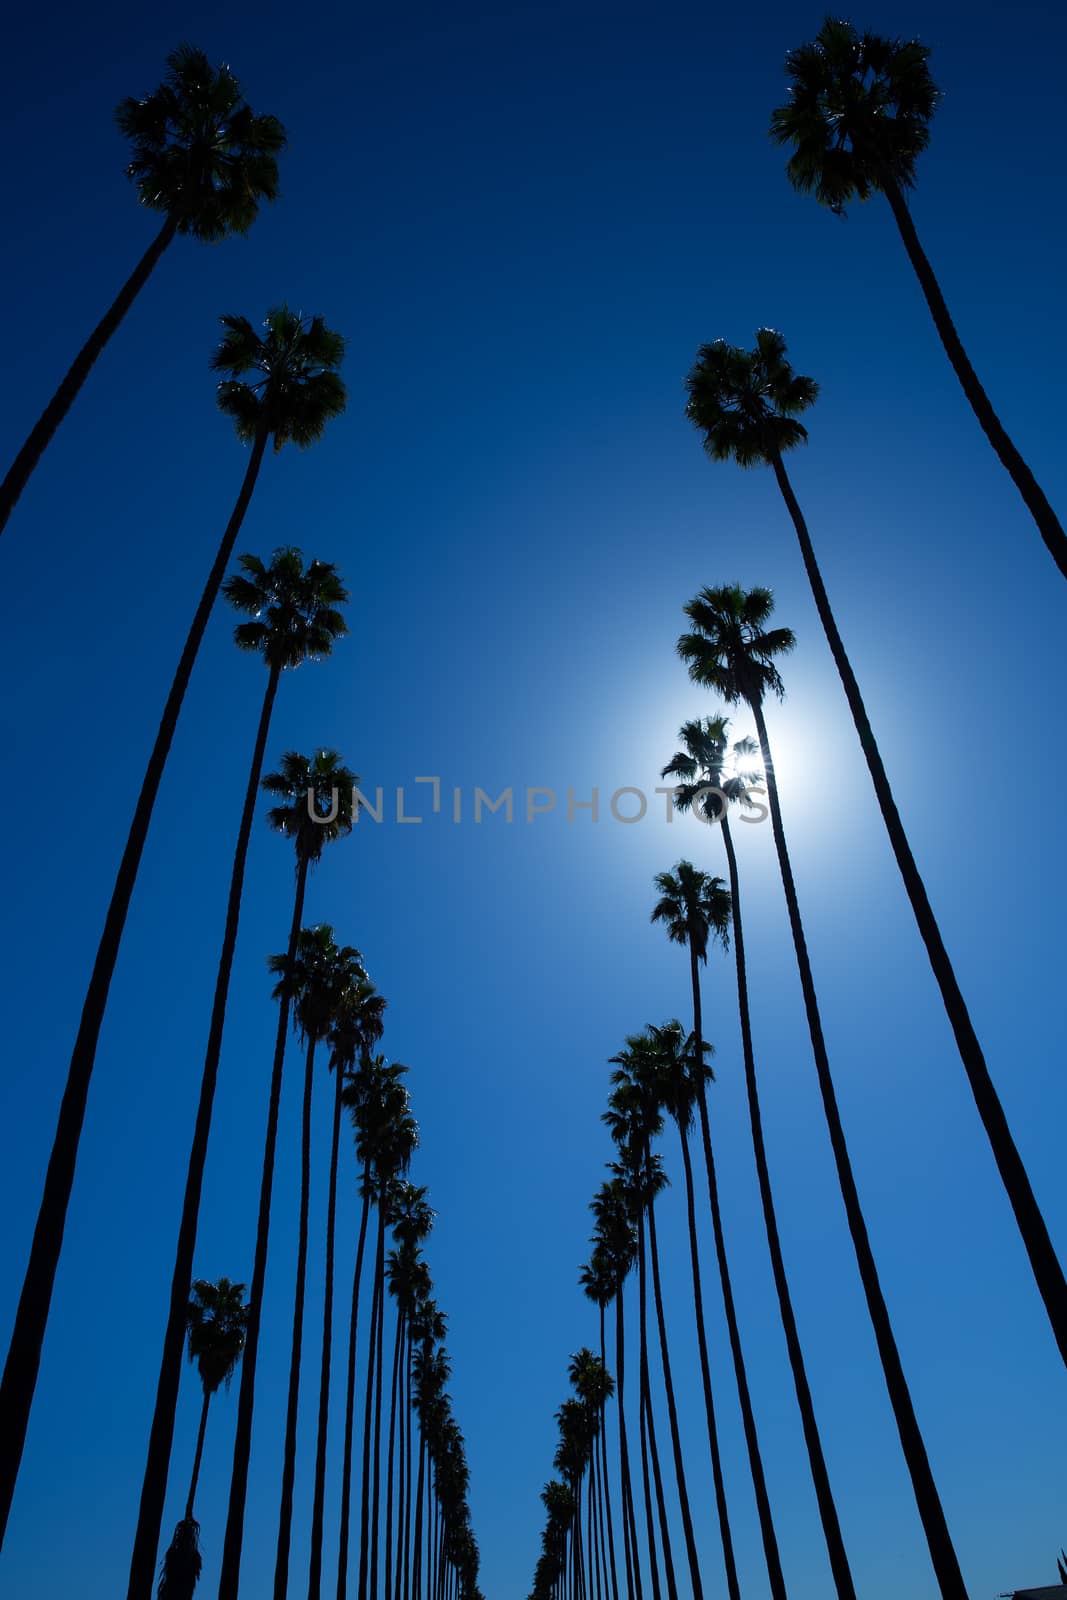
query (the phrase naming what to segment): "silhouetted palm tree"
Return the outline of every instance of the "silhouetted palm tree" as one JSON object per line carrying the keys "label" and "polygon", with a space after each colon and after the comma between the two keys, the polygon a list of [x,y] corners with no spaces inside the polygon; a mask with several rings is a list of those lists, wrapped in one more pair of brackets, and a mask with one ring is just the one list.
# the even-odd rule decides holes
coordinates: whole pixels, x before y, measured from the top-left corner
{"label": "silhouetted palm tree", "polygon": [[[219,406],[235,420],[239,437],[253,444],[246,476],[202,595],[165,706],[122,857],[83,1007],[62,1101],[27,1268],[0,1390],[0,1536],[2,1540],[23,1450],[58,1263],[98,1040],[123,930],[157,793],[192,669],[248,503],[268,439],[273,438],[276,451],[290,439],[302,447],[315,442],[330,419],[344,408],[345,390],[336,370],[343,355],[343,341],[317,318],[309,323],[280,307],[269,314],[262,339],[243,318],[224,318],[227,333],[212,365],[227,376],[219,388]],[[138,1585],[130,1600],[149,1600],[152,1563],[138,1567]],[[241,381],[243,374],[255,373],[255,385]]]}
{"label": "silhouetted palm tree", "polygon": [[794,524],[815,602],[849,705],[889,838],[940,992],[972,1092],[1021,1233],[1061,1353],[1067,1362],[1067,1283],[978,1041],[903,825],[860,690],[834,618],[804,518],[784,468],[782,453],[808,437],[796,416],[813,403],[818,391],[813,380],[796,375],[785,356],[783,336],[765,328],[758,333],[755,350],[743,351],[719,342],[702,348],[688,380],[690,418],[703,433],[708,454],[715,460],[733,459],[743,466],[771,464]]}
{"label": "silhouetted palm tree", "polygon": [[[722,1223],[703,1071],[694,1074],[710,1210],[733,1365],[771,1590],[774,1600],[785,1600],[786,1590],[743,1352]],[[711,937],[726,945],[730,916],[730,895],[721,879],[704,874],[687,862],[680,862],[672,873],[659,874],[655,883],[661,897],[652,912],[652,922],[663,922],[671,940],[688,948],[693,1007],[695,1049],[703,1045],[702,1006],[699,969],[705,963]]]}
{"label": "silhouetted palm tree", "polygon": [[838,1600],[855,1600],[855,1591],[822,1448],[784,1265],[764,1140],[752,1041],[738,868],[729,819],[729,805],[753,806],[745,771],[758,747],[748,737],[729,744],[727,719],[721,716],[689,721],[679,731],[682,748],[660,774],[681,779],[674,792],[674,804],[680,812],[695,810],[705,822],[721,826],[728,864],[730,906],[746,1086],[755,1159],[772,1269],[814,1486]]}
{"label": "silhouetted palm tree", "polygon": [[[320,859],[327,844],[352,831],[353,790],[358,780],[334,751],[319,751],[312,759],[290,751],[283,758],[280,769],[263,780],[262,789],[278,802],[267,815],[272,828],[293,841],[296,858],[296,880],[293,909],[286,954],[287,970],[294,960],[300,933],[309,868]],[[236,1600],[239,1578],[258,1354],[259,1314],[265,1280],[284,1056],[288,1032],[291,998],[287,985],[282,987],[269,1094],[251,1294],[252,1308],[238,1400],[237,1423],[220,1586],[219,1600]]]}
{"label": "silhouetted palm tree", "polygon": [[336,1201],[340,1129],[346,1077],[358,1064],[369,1060],[372,1046],[380,1040],[384,1026],[385,1001],[360,967],[351,971],[342,986],[333,1013],[330,1032],[331,1055],[330,1064],[335,1076],[325,1254],[323,1335],[309,1570],[309,1600],[317,1600],[321,1590],[322,1550],[332,1342]]}
{"label": "silhouetted palm tree", "polygon": [[1033,474],[1001,422],[966,353],[929,260],[919,240],[905,195],[916,183],[916,162],[929,143],[929,123],[941,96],[928,71],[929,49],[917,40],[888,39],[868,32],[861,35],[851,22],[828,18],[813,41],[789,52],[785,64],[790,83],[790,100],[772,113],[770,132],[776,143],[793,146],[785,171],[796,190],[810,193],[839,217],[851,200],[864,201],[879,191],[886,196],[947,356],[976,417],[1031,514],[1043,540],[1062,574],[1067,578],[1067,535]]}
{"label": "silhouetted palm tree", "polygon": [[278,197],[277,157],[286,143],[284,128],[274,116],[256,116],[244,100],[239,82],[226,65],[213,70],[204,52],[184,43],[168,56],[165,82],[142,101],[127,97],[116,110],[117,125],[133,146],[127,174],[135,183],[142,206],[165,215],[163,226],[80,352],[23,445],[0,486],[0,533],[21,493],[109,339],[113,336],[168,245],[180,233],[212,244],[229,235],[247,233],[262,203]]}
{"label": "silhouetted palm tree", "polygon": [[602,1487],[602,1502],[607,1530],[601,1532],[601,1542],[606,1551],[607,1565],[613,1600],[618,1600],[618,1585],[610,1477],[608,1463],[606,1437],[606,1401],[616,1388],[606,1366],[606,1343],[605,1314],[614,1294],[611,1276],[603,1260],[594,1254],[594,1258],[580,1269],[579,1280],[584,1292],[598,1308],[600,1344],[600,1367],[610,1387],[601,1410],[600,1426],[598,1432],[600,1451],[600,1472]]}
{"label": "silhouetted palm tree", "polygon": [[745,700],[754,716],[766,780],[770,812],[820,1090],[845,1210],[890,1399],[939,1587],[944,1600],[966,1600],[966,1591],[914,1409],[882,1291],[855,1182],[829,1064],[813,978],[785,836],[763,706],[768,693],[781,697],[785,691],[775,661],[794,647],[794,637],[789,629],[766,627],[774,610],[771,592],[760,587],[747,592],[736,586],[704,590],[684,608],[693,628],[679,638],[677,647],[693,681],[718,691],[730,705]]}
{"label": "silhouetted palm tree", "polygon": [[262,655],[269,671],[238,832],[220,956],[172,1278],[169,1315],[164,1340],[131,1566],[130,1591],[139,1593],[146,1564],[154,1564],[163,1512],[178,1396],[185,1304],[190,1280],[231,972],[236,944],[247,855],[274,702],[282,673],[309,659],[324,659],[347,628],[338,608],[349,597],[332,564],[311,561],[305,570],[301,552],[291,547],[276,551],[269,566],[250,554],[241,558],[242,574],[229,579],[223,589],[234,608],[254,618],[237,626],[234,638],[241,649]]}
{"label": "silhouetted palm tree", "polygon": [[163,1559],[158,1592],[159,1600],[190,1600],[203,1567],[199,1547],[199,1524],[194,1517],[194,1501],[202,1460],[210,1400],[223,1384],[228,1388],[244,1349],[248,1310],[243,1298],[245,1285],[221,1277],[217,1283],[196,1279],[186,1309],[189,1361],[197,1365],[203,1396],[194,1460],[184,1516],[177,1526],[170,1546]]}
{"label": "silhouetted palm tree", "polygon": [[589,1268],[599,1279],[615,1304],[615,1367],[617,1418],[619,1434],[620,1486],[628,1600],[643,1600],[643,1591],[624,1400],[625,1378],[625,1347],[624,1284],[636,1260],[637,1239],[624,1184],[614,1177],[601,1185],[590,1205],[594,1218],[593,1249]]}

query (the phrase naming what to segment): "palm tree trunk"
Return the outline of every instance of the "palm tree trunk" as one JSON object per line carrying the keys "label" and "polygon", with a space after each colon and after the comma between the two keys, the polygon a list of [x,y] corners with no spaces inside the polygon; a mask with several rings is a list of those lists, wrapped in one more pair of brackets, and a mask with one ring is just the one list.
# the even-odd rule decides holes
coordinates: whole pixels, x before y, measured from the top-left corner
{"label": "palm tree trunk", "polygon": [[235,851],[208,1038],[172,1274],[169,1306],[129,1575],[128,1600],[151,1600],[177,1409],[188,1304],[204,1176],[231,974],[237,938],[248,850],[272,713],[282,668],[270,668],[256,736]]}
{"label": "palm tree trunk", "polygon": [[[638,1219],[639,1251],[638,1255],[640,1311],[640,1373],[644,1414],[647,1424],[648,1453],[651,1461],[668,1596],[668,1600],[678,1600],[677,1586],[668,1523],[653,1409],[647,1341],[647,1288],[646,1235],[643,1212]],[[651,1545],[651,1522],[649,1529]]]}
{"label": "palm tree trunk", "polygon": [[[612,1600],[619,1600],[610,1480],[608,1464],[606,1433],[607,1412],[605,1404],[601,1409],[599,1440],[601,1456],[602,1510],[606,1518],[608,1555]],[[602,1301],[599,1306],[600,1340],[600,1354],[602,1366],[606,1369],[605,1307]],[[604,1534],[602,1529],[601,1538],[603,1544]]]}
{"label": "palm tree trunk", "polygon": [[343,1466],[341,1494],[337,1589],[337,1600],[346,1600],[349,1556],[349,1532],[353,1449],[358,1310],[359,1298],[370,1203],[370,1158],[364,1164],[361,1215],[353,1278],[349,1333]]}
{"label": "palm tree trunk", "polygon": [[97,1046],[122,935],[157,794],[193,666],[239,530],[252,495],[266,443],[265,434],[255,441],[240,492],[204,588],[175,674],[149,760],[116,879],[84,1004],[64,1091],[29,1258],[0,1389],[0,1547],[3,1540],[25,1442],[71,1192]]}
{"label": "palm tree trunk", "polygon": [[943,346],[968,401],[984,432],[1031,514],[1045,545],[1063,576],[1067,577],[1067,535],[1039,484],[998,417],[967,355],[949,312],[936,277],[919,239],[903,193],[895,181],[887,178],[882,183],[910,261],[916,273]]}
{"label": "palm tree trunk", "polygon": [[[721,1218],[706,1092],[702,1074],[697,1073],[698,1106],[714,1238],[735,1377],[769,1580],[773,1600],[786,1600],[786,1591],[748,1383],[733,1294]],[[690,955],[695,1031],[698,1043],[702,1042],[702,1009],[698,962],[690,939]]]}
{"label": "palm tree trunk", "polygon": [[425,1438],[420,1424],[419,1433],[419,1463],[416,1489],[413,1549],[412,1584],[414,1600],[422,1600],[422,1579],[423,1573],[422,1546],[426,1448]]}
{"label": "palm tree trunk", "polygon": [[678,1123],[684,1169],[691,1268],[700,1365],[714,1489],[729,1600],[740,1600],[740,1591],[727,1504],[711,1381],[703,1303],[702,1285],[695,1211],[695,1192],[687,1129]]}
{"label": "palm tree trunk", "polygon": [[360,1534],[360,1554],[358,1580],[358,1600],[367,1600],[368,1568],[370,1536],[371,1446],[374,1389],[375,1359],[379,1339],[380,1305],[383,1289],[384,1265],[384,1194],[378,1196],[377,1238],[376,1242],[369,1344],[366,1374],[362,1459]]}
{"label": "palm tree trunk", "polygon": [[205,1390],[203,1398],[193,1465],[185,1512],[185,1521],[193,1521],[195,1495],[199,1477],[205,1440],[209,1406],[212,1392]]}
{"label": "palm tree trunk", "polygon": [[390,1396],[389,1431],[387,1453],[386,1496],[385,1569],[384,1600],[393,1600],[393,1520],[394,1498],[394,1469],[396,1461],[396,1442],[397,1422],[404,1320],[403,1314],[398,1304],[395,1331]]}
{"label": "palm tree trunk", "polygon": [[0,534],[4,528],[23,490],[45,451],[71,407],[94,364],[119,326],[177,231],[177,218],[169,216],[117,296],[84,345],[24,443],[0,486]]}
{"label": "palm tree trunk", "polygon": [[274,1600],[285,1600],[288,1582],[296,1461],[298,1416],[308,1249],[310,1195],[311,1129],[316,1039],[313,1033],[308,1036],[306,1053],[301,1132],[301,1176],[297,1263],[294,1293],[292,1334],[275,1573],[274,1578]]}
{"label": "palm tree trunk", "polygon": [[405,1467],[405,1496],[402,1593],[405,1600],[410,1600],[411,1587],[412,1505],[413,1471],[413,1412],[411,1388],[414,1351],[413,1339],[409,1328],[407,1344],[405,1372],[406,1376],[406,1399],[404,1409],[404,1426],[406,1434]]}
{"label": "palm tree trunk", "polygon": [[622,1507],[623,1534],[628,1600],[643,1600],[643,1595],[633,1499],[624,1403],[624,1388],[625,1366],[623,1283],[620,1278],[615,1296],[616,1308],[616,1397],[619,1434],[620,1488]]}
{"label": "palm tree trunk", "polygon": [[327,1439],[328,1435],[330,1379],[332,1354],[333,1293],[336,1217],[336,1200],[343,1080],[343,1072],[340,1062],[334,1061],[335,1087],[331,1143],[326,1237],[323,1333],[310,1555],[308,1600],[319,1600],[321,1589]]}
{"label": "palm tree trunk", "polygon": [[756,700],[752,705],[765,770],[769,809],[787,905],[818,1080],[840,1187],[860,1275],[878,1347],[889,1396],[942,1600],[966,1600],[966,1590],[915,1413],[881,1287],[853,1174],[822,1031],[822,1025],[791,866],[787,850],[777,788],[762,705]]}
{"label": "palm tree trunk", "polygon": [[[590,1582],[590,1600],[603,1600],[607,1581],[603,1576],[602,1530],[603,1526],[602,1511],[599,1507],[597,1473],[598,1453],[596,1433],[590,1441],[590,1454],[588,1466],[588,1492],[586,1538],[590,1556],[591,1575]],[[598,1523],[598,1509],[600,1513]]]}
{"label": "palm tree trunk", "polygon": [[680,1436],[662,1295],[654,1206],[650,1204],[648,1208],[648,1236],[655,1306],[675,1472],[685,1541],[690,1572],[693,1600],[703,1600],[703,1594]]}
{"label": "palm tree trunk", "polygon": [[[251,1443],[261,1312],[265,1283],[284,1058],[288,1034],[291,998],[284,988],[280,1000],[270,1087],[257,1223],[257,1230],[245,1347],[242,1359],[233,1460],[219,1587],[219,1600],[237,1600]],[[298,857],[294,906],[287,947],[286,970],[292,969],[302,922],[309,865],[308,857]]]}
{"label": "palm tree trunk", "polygon": [[1067,1283],[980,1046],[905,831],[859,689],[833,615],[805,521],[780,457],[774,459],[775,474],[796,530],[807,575],[830,649],[842,682],[894,854],[943,1001],[974,1100],[1011,1205],[1062,1357],[1067,1362]]}
{"label": "palm tree trunk", "polygon": [[856,1600],[855,1589],[824,1457],[786,1275],[769,1174],[755,1069],[748,996],[744,941],[736,857],[728,820],[724,813],[721,822],[730,882],[733,935],[744,1065],[753,1146],[772,1270],[816,1497],[838,1600]]}
{"label": "palm tree trunk", "polygon": [[371,1557],[370,1600],[378,1600],[378,1570],[381,1488],[381,1433],[384,1357],[384,1329],[386,1294],[383,1276],[383,1284],[379,1299],[375,1352],[375,1390],[371,1526]]}

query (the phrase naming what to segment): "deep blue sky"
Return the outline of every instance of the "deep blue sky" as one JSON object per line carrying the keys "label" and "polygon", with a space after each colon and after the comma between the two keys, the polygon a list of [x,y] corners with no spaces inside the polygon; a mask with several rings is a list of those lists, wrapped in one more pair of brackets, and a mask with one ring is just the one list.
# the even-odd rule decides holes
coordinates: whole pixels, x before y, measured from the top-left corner
{"label": "deep blue sky", "polygon": [[[185,36],[239,71],[252,102],[289,126],[282,201],[242,243],[174,246],[103,359],[9,526],[0,554],[7,1070],[0,1088],[1,1327],[7,1337],[80,1004],[126,824],[180,640],[245,464],[206,371],[221,311],[258,316],[276,299],[323,314],[349,338],[350,411],[313,453],[269,460],[240,545],[264,554],[285,541],[338,564],[352,587],[352,635],[329,666],[302,669],[281,691],[270,751],[334,743],[372,786],[438,773],[447,787],[652,787],[682,718],[714,709],[672,657],[684,601],[704,582],[768,583],[800,641],[771,730],[833,1064],[877,1255],[933,1462],[974,1600],[1052,1577],[1064,1522],[1064,1380],[888,851],[784,512],[769,476],[708,465],[682,415],[682,379],[699,342],[776,324],[824,391],[793,472],[914,843],[1009,1114],[1055,1236],[1067,1246],[1062,1059],[1062,583],[958,392],[883,203],[839,223],[789,190],[764,124],[782,93],[782,54],[819,25],[819,7],[559,4],[534,6],[235,6],[24,8],[7,23],[4,455],[8,457],[152,232],[125,181],[112,104],[157,82],[165,52]],[[609,820],[361,825],[316,874],[308,910],[360,947],[390,1005],[387,1050],[408,1064],[424,1142],[416,1168],[441,1215],[428,1255],[446,1308],[488,1600],[521,1600],[530,1583],[567,1357],[596,1327],[574,1283],[604,1158],[605,1063],[627,1033],[687,1007],[685,959],[648,925],[652,875],[684,853],[723,871],[718,840],[659,814],[629,828]],[[195,674],[152,829],[99,1053],[73,1208],[0,1593],[113,1600],[125,1577],[232,846],[262,680],[218,613]],[[885,4],[855,20],[927,39],[945,96],[913,209],[977,366],[1054,502],[1067,508],[1062,452],[1062,22],[1045,6]],[[788,1265],[846,1537],[863,1600],[934,1594],[859,1292],[817,1098],[768,826],[740,830],[758,1060]],[[791,1600],[825,1600],[828,1580],[769,1275],[747,1132],[729,965],[718,958],[706,976],[706,1029],[718,1048],[714,1107],[728,1240]],[[260,825],[253,840],[196,1269],[248,1279],[271,1038],[264,956],[284,943],[292,878],[288,850]],[[246,1594],[263,1593],[272,1568],[296,1210],[297,1056],[288,1080],[246,1546]],[[676,1192],[663,1202],[667,1285],[712,1593],[717,1573]],[[718,1309],[712,1325],[727,1471],[746,1600],[767,1594]],[[199,1496],[209,1594],[217,1576],[234,1402],[218,1402]],[[319,1086],[309,1339],[318,1340],[327,1084]],[[180,1510],[197,1414],[193,1381],[184,1388],[167,1524]],[[303,1431],[295,1573],[305,1560],[310,1432]],[[341,1260],[350,1260],[355,1210],[353,1163],[345,1166]]]}

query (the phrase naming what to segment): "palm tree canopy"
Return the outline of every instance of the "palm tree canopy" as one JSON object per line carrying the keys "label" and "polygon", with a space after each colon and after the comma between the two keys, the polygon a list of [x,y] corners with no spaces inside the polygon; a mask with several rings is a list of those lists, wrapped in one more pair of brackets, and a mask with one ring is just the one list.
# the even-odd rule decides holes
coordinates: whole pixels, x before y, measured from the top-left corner
{"label": "palm tree canopy", "polygon": [[384,1014],[388,1004],[361,968],[341,992],[335,1009],[330,1033],[331,1065],[344,1072],[352,1069],[358,1061],[369,1060],[372,1047],[379,1042],[384,1031]]}
{"label": "palm tree canopy", "polygon": [[750,767],[758,752],[756,741],[747,736],[729,745],[729,719],[722,715],[686,721],[678,731],[681,748],[661,771],[661,776],[681,779],[674,789],[673,805],[680,812],[695,810],[711,824],[722,820],[724,798],[751,809],[754,805],[749,793],[755,776]]}
{"label": "palm tree canopy", "polygon": [[349,631],[338,608],[350,597],[333,564],[312,560],[305,569],[301,550],[290,546],[275,551],[268,565],[251,553],[239,557],[241,572],[228,578],[222,589],[232,607],[254,619],[237,625],[233,635],[239,649],[261,653],[269,667],[281,670],[294,668],[305,660],[329,657],[334,642]]}
{"label": "palm tree canopy", "polygon": [[731,895],[723,879],[703,872],[688,861],[682,860],[670,871],[657,874],[653,882],[660,896],[651,913],[650,922],[665,924],[670,941],[691,947],[698,961],[706,963],[709,939],[714,937],[724,948],[728,947],[731,912]]}
{"label": "palm tree canopy", "polygon": [[211,361],[211,369],[224,375],[218,385],[217,398],[220,409],[234,420],[238,436],[247,443],[262,435],[273,437],[275,452],[289,441],[304,449],[319,439],[329,420],[345,411],[346,388],[338,373],[346,349],[343,337],[327,328],[321,317],[306,317],[282,304],[269,309],[259,334],[247,318],[231,315],[220,318],[225,334]]}
{"label": "palm tree canopy", "polygon": [[277,157],[286,145],[285,129],[275,116],[255,115],[244,99],[239,82],[226,64],[212,69],[205,52],[185,43],[169,54],[164,82],[145,99],[125,98],[116,109],[116,124],[133,146],[126,174],[136,185],[141,204],[168,213],[179,231],[203,242],[217,242],[230,234],[246,234],[258,214],[260,203],[278,198]]}
{"label": "palm tree canopy", "polygon": [[686,416],[703,435],[705,452],[715,461],[732,460],[744,468],[771,463],[780,454],[806,441],[808,432],[796,417],[815,403],[819,390],[815,380],[796,374],[787,358],[785,337],[774,329],[760,328],[751,351],[720,340],[701,346],[686,380]]}
{"label": "palm tree canopy", "polygon": [[294,1025],[304,1040],[321,1040],[327,1036],[334,1022],[346,990],[364,975],[361,954],[352,946],[337,946],[331,925],[323,924],[300,931],[291,968],[285,953],[268,958],[269,969],[279,980],[273,992],[277,1000],[288,994],[294,1003]]}
{"label": "palm tree canopy", "polygon": [[772,591],[761,587],[746,591],[737,585],[704,589],[683,608],[694,628],[677,639],[677,654],[687,663],[691,681],[717,690],[730,705],[744,699],[751,705],[760,704],[768,694],[784,697],[784,685],[775,664],[776,658],[793,650],[796,639],[790,629],[766,627],[774,608]]}
{"label": "palm tree canopy", "polygon": [[279,770],[263,779],[261,786],[265,792],[282,802],[268,811],[268,821],[274,831],[284,834],[294,842],[298,860],[318,861],[326,845],[351,832],[353,824],[353,794],[360,777],[345,766],[340,755],[336,751],[324,750],[309,758],[291,750],[283,756]]}
{"label": "palm tree canopy", "polygon": [[887,39],[868,32],[861,35],[849,21],[828,18],[813,41],[789,52],[785,63],[790,85],[788,102],[772,113],[770,135],[778,144],[793,146],[785,171],[796,190],[810,193],[837,215],[842,215],[849,200],[865,200],[891,183],[902,189],[914,186],[916,162],[929,143],[929,124],[941,96],[927,69],[930,50],[916,40]]}
{"label": "palm tree canopy", "polygon": [[250,1307],[244,1303],[245,1285],[221,1277],[216,1283],[200,1279],[194,1282],[187,1311],[188,1359],[197,1366],[205,1394],[214,1394],[224,1383],[227,1388],[243,1354]]}

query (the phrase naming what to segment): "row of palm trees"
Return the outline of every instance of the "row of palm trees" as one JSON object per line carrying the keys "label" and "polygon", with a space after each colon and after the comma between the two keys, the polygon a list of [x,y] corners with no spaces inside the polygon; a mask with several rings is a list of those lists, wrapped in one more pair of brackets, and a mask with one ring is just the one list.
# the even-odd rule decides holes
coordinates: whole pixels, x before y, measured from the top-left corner
{"label": "row of palm trees", "polygon": [[[856,1590],[824,1455],[781,1246],[762,1123],[748,986],[738,864],[731,831],[731,809],[752,806],[757,773],[765,788],[824,1115],[856,1260],[888,1394],[942,1600],[966,1600],[966,1589],[893,1331],[865,1221],[837,1098],[789,855],[764,703],[785,694],[778,662],[795,647],[792,631],[772,625],[773,599],[768,589],[705,588],[684,609],[690,626],[676,646],[693,682],[716,689],[730,707],[743,702],[754,718],[758,739],[731,740],[729,721],[722,712],[683,724],[679,749],[662,771],[677,780],[676,805],[721,829],[727,877],[714,876],[684,860],[658,876],[652,917],[688,954],[692,1026],[673,1020],[633,1035],[614,1058],[606,1121],[617,1151],[592,1205],[595,1222],[591,1254],[579,1281],[600,1312],[602,1381],[613,1382],[617,1406],[617,1457],[622,1563],[598,1531],[601,1499],[610,1531],[610,1480],[604,1457],[604,1410],[587,1411],[578,1454],[560,1447],[569,1469],[543,1493],[547,1517],[533,1591],[536,1600],[590,1600],[595,1583],[625,1585],[627,1600],[643,1600],[647,1583],[654,1600],[676,1600],[683,1560],[694,1600],[704,1593],[687,1467],[683,1455],[659,1265],[655,1202],[667,1179],[658,1144],[668,1122],[677,1130],[685,1189],[694,1310],[713,1494],[727,1591],[733,1600],[741,1594],[718,1436],[716,1402],[706,1328],[700,1245],[702,1233],[690,1136],[699,1127],[701,1165],[732,1366],[771,1595],[780,1600],[787,1594],[734,1297],[718,1192],[707,1091],[711,1079],[700,975],[711,948],[733,945],[743,1062],[753,1148],[774,1283],[823,1537],[838,1600],[855,1600]],[[647,1301],[651,1281],[677,1508],[685,1550],[675,1551],[650,1378]],[[635,1272],[637,1285],[639,1496],[625,1402],[625,1284]],[[614,1375],[607,1373],[603,1325],[608,1307],[615,1310]],[[731,370],[751,373],[759,359],[758,351],[732,353]],[[588,1478],[587,1513],[581,1521],[583,1485]]]}

